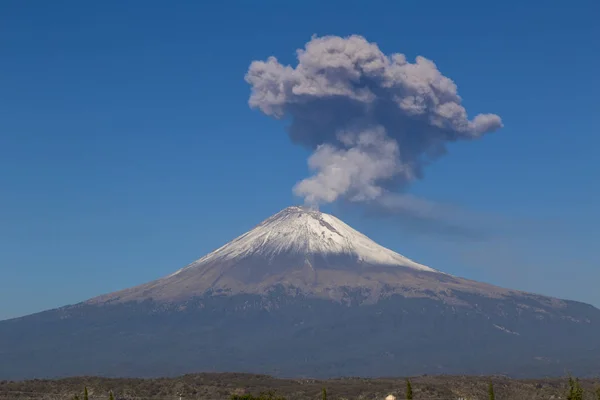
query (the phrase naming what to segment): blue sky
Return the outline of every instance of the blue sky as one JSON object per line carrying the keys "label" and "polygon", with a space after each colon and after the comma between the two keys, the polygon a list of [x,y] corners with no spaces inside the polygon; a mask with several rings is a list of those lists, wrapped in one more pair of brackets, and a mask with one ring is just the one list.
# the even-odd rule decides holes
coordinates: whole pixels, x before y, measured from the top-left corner
{"label": "blue sky", "polygon": [[[260,2],[54,2],[3,1],[0,9],[0,320],[76,302],[164,276],[221,245],[282,208],[302,201],[292,194],[293,185],[307,176],[308,151],[289,142],[284,124],[247,107],[250,88],[243,78],[251,61],[274,55],[283,63],[295,63],[295,52],[314,35],[362,35],[386,53],[403,52],[412,61],[418,54],[433,60],[443,74],[453,79],[470,115],[490,111],[503,117],[504,128],[477,141],[451,145],[448,154],[425,169],[425,178],[411,188],[411,193],[438,202],[453,204],[468,213],[485,216],[491,234],[479,239],[421,231],[394,218],[368,218],[359,209],[335,204],[324,207],[378,242],[420,262],[447,272],[499,285],[588,302],[600,307],[600,258],[595,245],[600,236],[598,132],[600,49],[599,5],[594,1],[528,3],[518,2],[376,1],[286,2],[265,0]],[[496,234],[496,222],[504,227]]]}

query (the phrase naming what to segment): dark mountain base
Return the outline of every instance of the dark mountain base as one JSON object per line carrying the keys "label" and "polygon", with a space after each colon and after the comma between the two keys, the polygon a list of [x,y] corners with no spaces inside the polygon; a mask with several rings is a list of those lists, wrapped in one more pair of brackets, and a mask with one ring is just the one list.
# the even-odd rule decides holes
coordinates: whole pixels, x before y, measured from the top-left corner
{"label": "dark mountain base", "polygon": [[184,303],[168,305],[151,302],[96,306],[77,305],[0,323],[0,379],[15,379],[88,375],[135,377],[172,376],[201,371],[239,371],[291,377],[378,376],[399,376],[429,374],[503,374],[515,377],[565,376],[566,371],[582,376],[595,376],[600,373],[600,311],[585,304],[567,301],[562,308],[551,306],[534,296],[502,300],[457,293],[455,297],[477,307],[453,306],[433,299],[392,297],[371,305],[360,305],[360,295],[349,293],[348,304],[271,293],[268,297],[250,296],[208,297]]}

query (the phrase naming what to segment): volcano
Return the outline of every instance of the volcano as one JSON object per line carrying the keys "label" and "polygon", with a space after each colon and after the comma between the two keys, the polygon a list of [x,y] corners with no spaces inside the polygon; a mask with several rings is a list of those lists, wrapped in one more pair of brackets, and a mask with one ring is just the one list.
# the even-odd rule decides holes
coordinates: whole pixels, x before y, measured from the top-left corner
{"label": "volcano", "polygon": [[136,287],[96,297],[82,303],[6,321],[0,323],[0,379],[14,379],[90,375],[152,377],[204,371],[250,372],[292,377],[375,376],[427,374],[502,374],[519,377],[562,375],[567,371],[585,376],[600,373],[600,310],[586,304],[507,289],[458,277],[421,264],[380,245],[333,216],[303,207],[289,207],[270,217],[245,234],[170,275]]}

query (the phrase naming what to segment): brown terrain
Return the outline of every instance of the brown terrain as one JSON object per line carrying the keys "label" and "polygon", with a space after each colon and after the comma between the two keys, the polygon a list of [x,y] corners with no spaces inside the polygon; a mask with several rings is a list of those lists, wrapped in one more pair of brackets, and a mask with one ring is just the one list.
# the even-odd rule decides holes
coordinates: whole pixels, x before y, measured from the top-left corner
{"label": "brown terrain", "polygon": [[[71,400],[76,393],[82,400],[84,387],[88,388],[90,400],[106,398],[111,390],[117,399],[180,399],[204,399],[208,400],[229,399],[232,395],[249,393],[254,395],[269,392],[289,400],[300,399],[321,399],[323,387],[327,389],[328,400],[341,399],[383,399],[392,393],[399,400],[405,398],[406,378],[381,378],[377,379],[349,378],[324,380],[304,379],[278,379],[263,375],[231,373],[203,373],[171,378],[147,379],[116,379],[92,377],[80,377],[52,380],[4,381],[0,382],[0,399],[60,399]],[[567,389],[567,378],[517,380],[498,376],[486,377],[464,376],[421,376],[410,378],[415,399],[447,400],[460,398],[471,399],[488,399],[488,382],[493,382],[496,400],[566,399]],[[600,384],[600,380],[585,379],[580,381],[585,391],[584,399],[598,399],[596,392]]]}

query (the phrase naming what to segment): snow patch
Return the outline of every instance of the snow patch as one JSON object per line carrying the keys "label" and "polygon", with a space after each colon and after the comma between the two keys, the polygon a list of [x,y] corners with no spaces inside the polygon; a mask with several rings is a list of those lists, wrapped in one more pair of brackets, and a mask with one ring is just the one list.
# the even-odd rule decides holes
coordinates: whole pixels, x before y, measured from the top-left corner
{"label": "snow patch", "polygon": [[423,271],[442,273],[432,268],[420,264],[378,244],[363,234],[355,230],[334,216],[304,207],[288,207],[262,222],[253,229],[230,242],[171,275],[171,277],[191,268],[195,268],[210,262],[222,262],[240,259],[251,256],[259,256],[268,260],[272,260],[281,254],[326,255],[353,257],[366,266],[373,265],[400,266]]}
{"label": "snow patch", "polygon": [[521,335],[517,332],[512,331],[502,326],[494,324],[493,326],[498,329],[504,332],[509,334],[518,335],[520,336]]}

